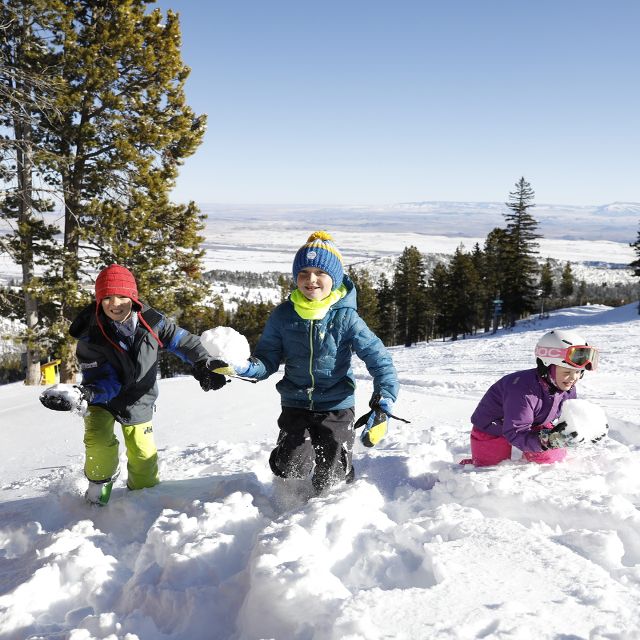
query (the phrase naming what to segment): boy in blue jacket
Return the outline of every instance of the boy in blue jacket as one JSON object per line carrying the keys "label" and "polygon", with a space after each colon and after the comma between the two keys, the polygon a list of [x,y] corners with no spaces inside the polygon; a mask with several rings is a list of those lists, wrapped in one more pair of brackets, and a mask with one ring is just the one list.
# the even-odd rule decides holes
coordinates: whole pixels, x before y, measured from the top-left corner
{"label": "boy in blue jacket", "polygon": [[[279,437],[270,457],[270,467],[275,475],[284,478],[303,478],[312,473],[312,484],[317,493],[341,481],[353,482],[352,452],[355,434],[354,428],[355,382],[351,367],[352,352],[362,359],[373,378],[374,391],[370,404],[373,413],[390,415],[398,393],[399,384],[392,359],[382,342],[357,314],[355,284],[344,274],[342,257],[328,233],[317,230],[295,254],[292,272],[297,289],[270,314],[263,333],[247,366],[234,370],[239,375],[259,380],[266,379],[284,363],[284,376],[276,386],[281,396],[282,411],[278,421]],[[375,443],[370,420],[361,437],[367,446]]]}

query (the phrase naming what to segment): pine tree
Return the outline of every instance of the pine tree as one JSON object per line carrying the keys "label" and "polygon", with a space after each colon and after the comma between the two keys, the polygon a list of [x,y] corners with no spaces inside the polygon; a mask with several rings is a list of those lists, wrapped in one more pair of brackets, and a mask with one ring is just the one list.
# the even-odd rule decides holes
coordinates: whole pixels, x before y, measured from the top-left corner
{"label": "pine tree", "polygon": [[373,332],[377,334],[380,327],[380,316],[379,303],[377,293],[374,287],[372,278],[369,272],[363,268],[356,269],[350,268],[347,273],[356,287],[357,295],[357,309],[359,315]]}
{"label": "pine tree", "polygon": [[453,295],[451,291],[451,279],[446,265],[438,262],[432,270],[428,281],[427,294],[430,312],[427,319],[430,328],[428,333],[433,336],[445,338],[452,333],[452,318],[453,312],[451,303]]}
{"label": "pine tree", "polygon": [[44,176],[38,172],[36,158],[38,146],[42,139],[41,124],[53,111],[50,95],[54,90],[54,84],[40,72],[44,47],[44,36],[38,33],[37,17],[44,11],[44,4],[39,0],[30,1],[8,0],[0,6],[0,126],[5,132],[0,149],[0,184],[4,184],[4,196],[0,202],[0,218],[9,221],[10,232],[0,242],[0,252],[8,254],[13,262],[22,266],[22,316],[27,329],[22,336],[26,354],[26,384],[39,384],[42,340],[36,268],[46,257],[57,229],[45,223],[39,214],[51,210],[52,205],[40,183]]}
{"label": "pine tree", "polygon": [[[634,269],[634,274],[636,277],[640,277],[640,229],[638,232],[638,236],[635,243],[630,243],[630,245],[634,250],[638,259],[632,262],[628,265]],[[640,314],[640,300],[638,306],[638,314]]]}
{"label": "pine tree", "polygon": [[393,288],[397,313],[398,334],[405,346],[409,346],[425,337],[426,329],[426,276],[423,256],[415,246],[406,247],[396,262],[393,284]]}
{"label": "pine tree", "polygon": [[570,263],[567,261],[564,268],[562,272],[561,281],[559,289],[560,295],[564,301],[569,298],[573,295],[574,289],[574,279],[572,269]]}
{"label": "pine tree", "polygon": [[551,298],[554,294],[554,283],[552,266],[550,259],[547,259],[541,268],[540,274],[539,287],[541,290],[541,296],[545,299]]}
{"label": "pine tree", "polygon": [[534,192],[528,182],[522,177],[515,185],[515,190],[509,193],[509,200],[505,203],[510,211],[504,216],[507,223],[506,232],[508,239],[508,255],[504,265],[505,269],[503,280],[502,296],[504,301],[504,309],[510,326],[527,311],[532,311],[535,306],[536,288],[535,283],[538,270],[536,257],[537,247],[537,239],[541,236],[537,232],[538,224],[529,211],[533,206]]}
{"label": "pine tree", "polygon": [[[201,274],[201,219],[195,205],[173,205],[168,198],[180,165],[199,146],[205,129],[205,116],[196,116],[185,101],[184,84],[189,72],[180,57],[181,40],[178,18],[171,10],[165,16],[157,9],[145,15],[146,0],[120,0],[116,2],[85,0],[81,3],[66,0],[50,4],[51,10],[42,17],[52,37],[47,64],[64,88],[54,99],[60,115],[48,123],[42,161],[64,199],[64,240],[59,262],[50,268],[48,285],[51,297],[60,301],[59,336],[66,334],[66,326],[87,298],[83,291],[98,269],[116,259],[132,268],[140,282],[140,291],[153,300],[161,300],[170,313],[193,303],[208,291]],[[72,349],[68,342],[62,349],[61,380],[74,379]]]}
{"label": "pine tree", "polygon": [[471,333],[476,325],[480,278],[476,270],[471,256],[463,250],[463,247],[458,247],[455,252],[447,271],[447,278],[449,282],[449,302],[448,306],[449,318],[449,330],[454,341],[460,333],[464,336]]}
{"label": "pine tree", "polygon": [[397,310],[393,288],[384,271],[379,277],[377,289],[377,304],[379,313],[377,334],[386,346],[392,346],[397,344]]}
{"label": "pine tree", "polygon": [[552,261],[548,258],[541,268],[540,273],[539,287],[541,303],[540,310],[540,317],[544,316],[545,312],[544,310],[546,301],[553,297],[554,293],[554,285],[553,272],[551,262]]}
{"label": "pine tree", "polygon": [[231,316],[229,323],[230,326],[245,336],[251,347],[253,349],[257,343],[262,333],[268,317],[276,305],[266,302],[252,302],[248,300],[243,300],[238,303],[236,310]]}
{"label": "pine tree", "polygon": [[631,262],[629,266],[634,269],[634,274],[636,277],[640,277],[640,231],[639,229],[637,238],[635,243],[630,243],[630,245],[634,250],[637,257],[635,261]]}
{"label": "pine tree", "polygon": [[495,300],[502,300],[502,296],[507,287],[506,276],[510,259],[509,238],[507,231],[500,228],[494,228],[487,236],[484,247],[483,256],[483,269],[480,273],[485,295],[483,302],[483,316],[484,330],[488,331],[493,319],[494,329],[497,329],[498,319],[496,312]]}

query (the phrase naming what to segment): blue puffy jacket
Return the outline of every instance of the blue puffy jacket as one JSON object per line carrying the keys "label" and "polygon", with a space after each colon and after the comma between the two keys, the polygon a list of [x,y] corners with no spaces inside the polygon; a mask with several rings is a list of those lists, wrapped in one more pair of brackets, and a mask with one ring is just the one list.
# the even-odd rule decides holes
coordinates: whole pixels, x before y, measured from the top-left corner
{"label": "blue puffy jacket", "polygon": [[296,313],[293,303],[289,300],[276,307],[269,317],[262,335],[253,354],[257,363],[252,367],[251,376],[262,380],[277,371],[281,363],[285,364],[284,377],[276,386],[281,395],[282,406],[321,411],[327,411],[353,407],[355,403],[354,394],[355,382],[351,366],[351,358],[354,351],[364,362],[373,379],[374,391],[391,400],[396,401],[399,386],[396,371],[389,353],[381,341],[367,326],[357,313],[356,290],[350,279],[346,275],[343,282],[347,289],[347,294],[331,306],[324,318],[317,320],[305,320]]}

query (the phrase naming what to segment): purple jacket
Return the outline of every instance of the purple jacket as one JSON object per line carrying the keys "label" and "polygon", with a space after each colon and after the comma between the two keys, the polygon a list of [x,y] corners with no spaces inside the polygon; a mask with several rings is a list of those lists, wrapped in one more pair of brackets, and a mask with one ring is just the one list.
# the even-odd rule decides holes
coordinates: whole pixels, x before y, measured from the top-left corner
{"label": "purple jacket", "polygon": [[487,390],[471,417],[471,422],[476,429],[492,435],[503,436],[514,446],[523,451],[542,451],[535,427],[551,422],[560,415],[562,405],[565,400],[577,398],[575,386],[568,392],[559,391],[540,378],[535,368],[509,374],[500,379]]}

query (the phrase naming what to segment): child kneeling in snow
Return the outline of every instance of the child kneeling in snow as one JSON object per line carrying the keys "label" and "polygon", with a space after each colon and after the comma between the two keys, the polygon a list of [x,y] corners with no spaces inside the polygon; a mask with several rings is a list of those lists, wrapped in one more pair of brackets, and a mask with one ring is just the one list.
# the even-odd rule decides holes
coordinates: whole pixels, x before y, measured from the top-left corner
{"label": "child kneeling in snow", "polygon": [[[265,379],[277,371],[281,363],[285,363],[284,378],[276,385],[281,397],[282,411],[278,421],[279,437],[270,457],[270,467],[275,475],[284,478],[306,478],[313,470],[312,483],[316,493],[340,481],[353,481],[352,450],[355,437],[354,426],[355,382],[351,368],[352,351],[362,359],[373,378],[374,392],[370,403],[372,414],[390,416],[399,388],[396,371],[390,355],[379,338],[371,331],[357,313],[355,287],[343,270],[342,256],[327,232],[314,232],[295,255],[292,270],[297,289],[271,313],[251,359],[234,371],[239,375],[259,380]],[[360,437],[367,446],[375,445],[374,425],[371,419]]]}
{"label": "child kneeling in snow", "polygon": [[113,433],[115,420],[121,424],[127,452],[128,470],[127,487],[133,490],[153,486],[159,482],[157,455],[151,420],[158,392],[157,379],[159,349],[164,348],[194,366],[194,374],[204,391],[220,389],[226,382],[224,376],[208,370],[209,355],[198,337],[181,328],[162,314],[139,301],[136,281],[132,273],[123,266],[112,264],[100,272],[95,282],[95,301],[82,310],[70,327],[70,334],[78,340],[76,354],[82,373],[82,382],[79,386],[55,385],[40,395],[41,403],[49,409],[72,411],[84,415],[86,456],[84,470],[90,483],[85,498],[90,502],[103,505],[108,502],[113,483],[119,472],[118,441]]}
{"label": "child kneeling in snow", "polygon": [[476,466],[490,466],[511,458],[512,445],[520,449],[527,461],[539,463],[551,463],[563,460],[566,455],[566,447],[576,444],[583,438],[572,428],[567,428],[565,423],[552,424],[560,417],[564,401],[576,398],[576,382],[583,377],[585,370],[595,371],[598,363],[598,350],[588,344],[580,335],[570,331],[556,330],[544,334],[535,347],[537,368],[508,374],[492,385],[481,400],[471,417],[473,428],[471,432],[471,459],[461,461],[462,465],[472,463]]}

